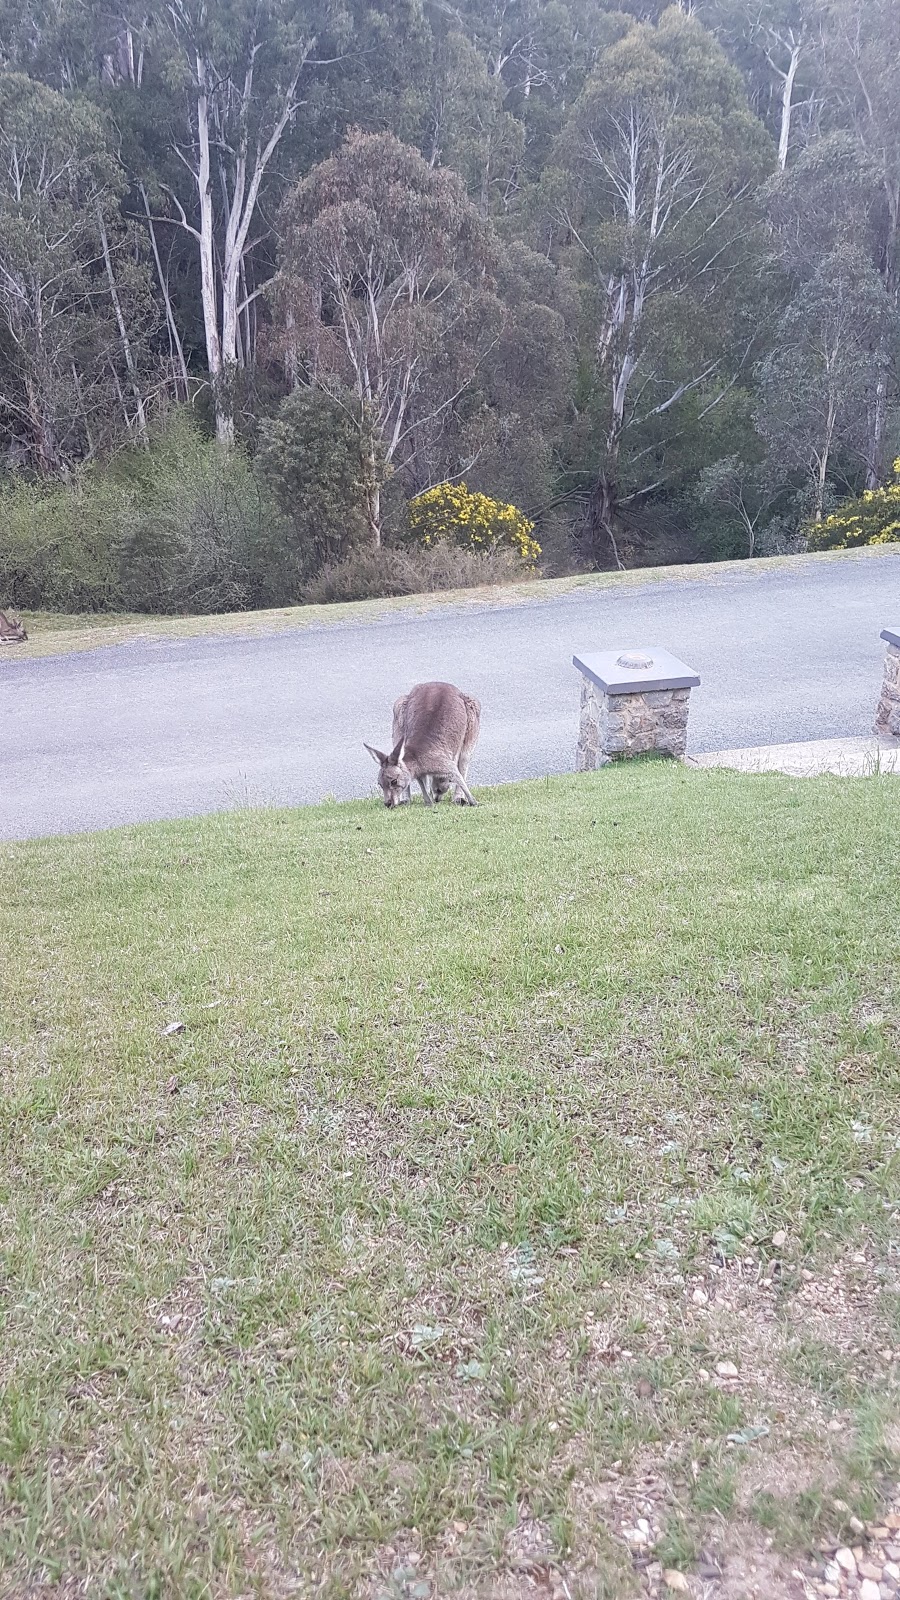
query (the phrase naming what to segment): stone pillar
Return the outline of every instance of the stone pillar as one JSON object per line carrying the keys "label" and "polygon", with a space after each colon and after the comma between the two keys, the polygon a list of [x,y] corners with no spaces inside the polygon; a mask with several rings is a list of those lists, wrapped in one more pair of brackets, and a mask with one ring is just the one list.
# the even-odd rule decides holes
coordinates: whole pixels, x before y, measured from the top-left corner
{"label": "stone pillar", "polygon": [[576,756],[576,771],[592,770],[613,761],[651,753],[679,757],[685,754],[690,690],[701,682],[698,674],[664,650],[654,648],[649,650],[592,652],[574,656],[572,661],[582,675],[580,727]]}
{"label": "stone pillar", "polygon": [[884,667],[884,675],[881,696],[878,704],[874,726],[875,733],[882,737],[900,739],[900,625],[893,628],[887,628],[880,633],[887,646]]}

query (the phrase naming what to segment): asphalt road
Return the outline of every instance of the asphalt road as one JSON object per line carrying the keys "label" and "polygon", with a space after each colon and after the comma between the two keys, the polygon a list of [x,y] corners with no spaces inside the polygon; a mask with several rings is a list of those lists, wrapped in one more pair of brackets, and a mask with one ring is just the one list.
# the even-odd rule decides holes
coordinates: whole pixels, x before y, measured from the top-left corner
{"label": "asphalt road", "polygon": [[476,785],[573,769],[579,680],[570,660],[583,648],[662,646],[686,661],[702,675],[691,701],[689,747],[691,751],[869,734],[881,677],[881,627],[900,621],[900,550],[847,561],[805,558],[787,567],[756,564],[718,574],[585,591],[498,608],[463,607],[357,625],[333,625],[249,638],[217,637],[136,643],[29,661],[4,660],[0,668],[0,837],[15,838],[94,829],[252,804],[277,805],[366,795],[376,771],[361,742],[387,743],[393,699],[416,681],[448,678],[479,697],[483,705],[482,736],[471,767]]}

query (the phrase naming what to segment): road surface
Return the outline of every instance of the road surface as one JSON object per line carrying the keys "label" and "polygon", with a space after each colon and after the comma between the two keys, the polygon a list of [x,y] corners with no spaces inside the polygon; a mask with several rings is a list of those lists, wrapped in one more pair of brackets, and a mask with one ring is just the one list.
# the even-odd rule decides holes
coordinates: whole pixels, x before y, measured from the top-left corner
{"label": "road surface", "polygon": [[583,648],[665,646],[702,675],[691,701],[689,749],[697,754],[713,749],[869,734],[881,676],[881,628],[900,621],[900,550],[847,561],[804,557],[790,566],[748,562],[745,567],[564,594],[496,608],[461,606],[359,624],[337,624],[245,638],[222,636],[139,642],[29,661],[6,659],[0,665],[0,838],[22,838],[214,811],[241,804],[277,805],[367,795],[376,771],[361,742],[388,743],[393,699],[419,680],[448,678],[479,697],[483,704],[482,737],[471,768],[476,786],[573,769],[579,679],[570,659]]}

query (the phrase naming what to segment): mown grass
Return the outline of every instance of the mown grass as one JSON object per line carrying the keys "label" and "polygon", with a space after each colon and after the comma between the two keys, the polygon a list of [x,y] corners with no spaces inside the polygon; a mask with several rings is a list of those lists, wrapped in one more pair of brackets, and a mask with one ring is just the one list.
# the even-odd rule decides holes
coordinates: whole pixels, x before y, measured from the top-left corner
{"label": "mown grass", "polygon": [[[871,1515],[897,1466],[898,1236],[898,829],[897,781],[749,777],[653,764],[485,792],[478,811],[358,804],[218,817],[3,848],[3,956],[0,971],[2,1363],[0,1553],[6,1595],[626,1596],[655,1583],[654,1552],[670,1565],[753,1560],[791,1560],[854,1512]],[[649,1544],[627,1539],[638,1516],[650,1522]]]}

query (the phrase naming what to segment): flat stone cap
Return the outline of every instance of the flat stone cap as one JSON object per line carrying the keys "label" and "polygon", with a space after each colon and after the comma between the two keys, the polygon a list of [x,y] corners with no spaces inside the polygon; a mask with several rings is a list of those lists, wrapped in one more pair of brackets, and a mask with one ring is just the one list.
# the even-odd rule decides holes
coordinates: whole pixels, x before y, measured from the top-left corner
{"label": "flat stone cap", "polygon": [[664,649],[657,647],[636,648],[585,652],[573,656],[573,664],[608,695],[628,693],[660,691],[677,688],[690,688],[700,684],[700,677],[691,668]]}
{"label": "flat stone cap", "polygon": [[900,649],[900,623],[894,627],[887,627],[881,633],[880,637],[888,643]]}

